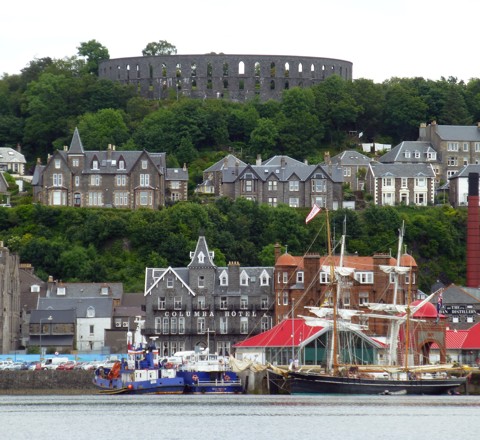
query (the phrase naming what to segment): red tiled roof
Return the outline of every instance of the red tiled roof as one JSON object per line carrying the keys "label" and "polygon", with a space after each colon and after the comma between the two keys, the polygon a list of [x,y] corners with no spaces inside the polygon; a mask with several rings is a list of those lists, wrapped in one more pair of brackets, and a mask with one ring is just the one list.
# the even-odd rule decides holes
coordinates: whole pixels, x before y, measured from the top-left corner
{"label": "red tiled roof", "polygon": [[472,327],[468,330],[468,333],[464,342],[462,346],[462,349],[479,349],[480,347],[480,323],[478,323]]}
{"label": "red tiled roof", "polygon": [[[437,318],[437,309],[435,305],[429,302],[427,302],[427,303],[414,313],[413,316],[415,318]],[[419,304],[421,301],[417,300],[413,302],[412,301],[411,306],[415,306]],[[441,314],[438,316],[442,319],[445,318],[445,315]]]}
{"label": "red tiled roof", "polygon": [[[324,328],[319,326],[317,327],[308,326],[303,319],[295,318],[297,319],[287,319],[278,324],[271,329],[267,331],[247,339],[234,345],[234,347],[289,347],[293,346],[297,347],[303,342],[322,330]],[[293,345],[292,342],[292,328],[294,331]]]}
{"label": "red tiled roof", "polygon": [[[468,334],[468,330],[446,330],[445,337],[445,347],[448,351],[448,349],[461,349],[466,338]],[[433,343],[430,349],[439,349],[438,343]]]}
{"label": "red tiled roof", "polygon": [[292,254],[284,253],[277,260],[275,264],[275,265],[280,266],[292,266],[297,267],[297,266],[302,269],[303,269],[303,257],[294,256],[290,255]]}

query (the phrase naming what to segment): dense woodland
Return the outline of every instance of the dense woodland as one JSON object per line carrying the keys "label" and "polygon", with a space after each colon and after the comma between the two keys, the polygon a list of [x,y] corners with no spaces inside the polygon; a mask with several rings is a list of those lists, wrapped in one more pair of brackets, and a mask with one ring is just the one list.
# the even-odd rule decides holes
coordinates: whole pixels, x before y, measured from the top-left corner
{"label": "dense woodland", "polygon": [[[397,144],[403,140],[417,140],[419,123],[435,120],[440,124],[467,125],[480,121],[480,79],[471,79],[467,82],[450,77],[435,81],[418,78],[394,78],[379,84],[367,79],[345,81],[336,75],[309,89],[293,88],[285,91],[281,101],[234,103],[222,100],[191,100],[172,93],[171,100],[153,101],[138,97],[134,88],[97,78],[98,62],[109,57],[107,48],[94,40],[79,45],[77,54],[63,59],[42,58],[33,60],[17,75],[3,75],[0,79],[0,146],[21,147],[32,171],[38,157],[44,162],[54,149],[69,145],[75,127],[79,128],[84,147],[91,150],[102,150],[112,143],[120,150],[141,149],[166,152],[169,167],[188,164],[191,191],[201,180],[202,171],[230,151],[248,163],[260,154],[264,159],[278,153],[314,163],[322,161],[325,150],[333,155],[347,148],[355,148],[359,140],[348,133],[364,133],[359,141]],[[143,290],[143,274],[146,266],[184,266],[201,230],[205,233],[220,265],[235,259],[244,265],[273,264],[273,245],[277,241],[299,256],[308,250],[325,251],[321,215],[305,227],[305,211],[286,207],[271,208],[244,201],[219,200],[208,204],[197,203],[192,195],[192,201],[154,212],[83,209],[57,209],[31,205],[29,198],[17,199],[14,209],[0,208],[0,236],[11,249],[20,253],[22,262],[31,262],[40,276],[68,280],[124,282],[126,291]],[[437,278],[445,282],[463,283],[465,271],[465,212],[445,207],[413,208],[382,208],[368,207],[364,212],[333,212],[337,235],[347,215],[348,251],[366,255],[379,251],[396,253],[397,232],[403,218],[406,223],[406,243],[421,265],[421,285],[426,291]]]}

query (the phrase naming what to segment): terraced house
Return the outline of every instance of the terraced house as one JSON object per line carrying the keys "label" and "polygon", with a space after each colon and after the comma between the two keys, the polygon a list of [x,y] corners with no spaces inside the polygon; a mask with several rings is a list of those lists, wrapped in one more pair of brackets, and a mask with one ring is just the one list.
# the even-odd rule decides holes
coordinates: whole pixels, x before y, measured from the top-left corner
{"label": "terraced house", "polygon": [[342,194],[343,172],[341,167],[330,164],[323,164],[311,165],[296,160],[287,156],[275,156],[265,161],[258,156],[255,165],[247,164],[231,155],[213,165],[204,172],[204,182],[196,188],[198,193],[211,194],[218,196],[225,196],[235,200],[240,197],[274,206],[285,204],[293,208],[310,207],[316,204],[321,207],[327,207],[332,210],[342,207]]}
{"label": "terraced house", "polygon": [[82,144],[78,130],[76,128],[69,148],[58,150],[49,158],[46,165],[37,164],[32,181],[35,202],[51,206],[97,207],[135,208],[147,208],[156,209],[169,203],[187,199],[188,173],[186,167],[167,169],[165,153],[150,153],[146,151],[116,151],[115,146],[109,145],[106,151],[86,151]]}

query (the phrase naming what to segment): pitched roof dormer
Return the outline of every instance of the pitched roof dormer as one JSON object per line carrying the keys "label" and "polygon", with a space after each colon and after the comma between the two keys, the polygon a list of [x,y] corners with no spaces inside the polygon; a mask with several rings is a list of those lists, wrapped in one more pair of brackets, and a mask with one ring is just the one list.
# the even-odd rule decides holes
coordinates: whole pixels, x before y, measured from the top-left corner
{"label": "pitched roof dormer", "polygon": [[205,268],[209,267],[214,268],[216,267],[213,261],[214,257],[214,252],[209,250],[206,240],[204,236],[199,236],[196,247],[195,251],[190,252],[191,261],[188,266],[190,268]]}
{"label": "pitched roof dormer", "polygon": [[75,130],[72,139],[68,152],[68,154],[84,154],[84,150],[82,142],[79,133],[78,128],[75,128]]}

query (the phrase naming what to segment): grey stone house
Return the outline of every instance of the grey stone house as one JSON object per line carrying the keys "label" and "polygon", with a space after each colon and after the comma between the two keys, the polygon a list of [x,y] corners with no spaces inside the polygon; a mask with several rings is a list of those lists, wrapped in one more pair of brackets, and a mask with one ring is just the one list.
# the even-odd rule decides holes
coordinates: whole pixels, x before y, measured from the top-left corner
{"label": "grey stone house", "polygon": [[371,158],[354,150],[346,150],[331,158],[331,163],[341,168],[343,176],[343,183],[348,185],[354,191],[361,191],[365,189],[365,178],[369,163],[373,160]]}
{"label": "grey stone house", "polygon": [[370,162],[366,177],[366,191],[372,195],[375,205],[382,206],[390,206],[402,204],[409,205],[426,206],[434,203],[435,191],[435,172],[431,164],[419,163],[413,164],[401,163],[385,164],[377,162]]}
{"label": "grey stone house", "polygon": [[17,150],[7,147],[0,147],[0,171],[8,171],[13,174],[20,175],[25,175],[25,170],[26,160],[20,149],[18,145]]}
{"label": "grey stone house", "polygon": [[55,151],[45,166],[37,164],[32,181],[35,201],[46,205],[55,206],[136,208],[147,208],[156,209],[171,201],[187,200],[188,174],[186,167],[178,169],[167,169],[165,153],[149,153],[145,151],[116,151],[115,146],[109,145],[106,151],[84,151],[78,130],[75,130],[70,147]]}
{"label": "grey stone house", "polygon": [[231,352],[232,346],[237,342],[271,328],[274,296],[273,267],[243,267],[237,262],[230,262],[227,267],[217,267],[214,262],[214,252],[209,251],[205,237],[200,235],[195,250],[190,253],[190,262],[187,267],[177,268],[146,268],[145,295],[146,312],[145,337],[154,339],[162,354],[171,355],[177,351],[192,350],[196,347],[205,347],[224,355]]}
{"label": "grey stone house", "polygon": [[343,172],[339,166],[328,164],[309,165],[286,156],[275,156],[265,161],[258,157],[255,165],[246,164],[230,155],[223,160],[218,162],[204,172],[207,174],[207,180],[200,186],[199,190],[209,188],[209,193],[218,196],[224,196],[234,199],[241,197],[254,201],[267,204],[274,207],[281,203],[295,208],[312,207],[315,203],[321,207],[327,207],[331,209],[336,209],[342,206],[342,194]]}
{"label": "grey stone house", "polygon": [[456,208],[462,206],[467,206],[468,202],[468,178],[470,173],[480,173],[480,165],[468,165],[463,167],[455,174],[450,178],[447,186],[448,188],[449,201],[452,206]]}
{"label": "grey stone house", "polygon": [[419,141],[428,142],[437,153],[440,165],[438,174],[441,181],[445,182],[462,168],[467,165],[480,163],[480,123],[473,126],[463,126],[439,125],[434,121],[430,124],[421,124],[419,131]]}

